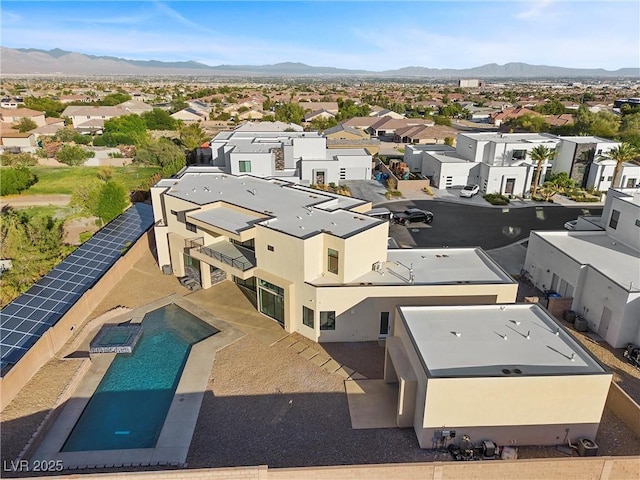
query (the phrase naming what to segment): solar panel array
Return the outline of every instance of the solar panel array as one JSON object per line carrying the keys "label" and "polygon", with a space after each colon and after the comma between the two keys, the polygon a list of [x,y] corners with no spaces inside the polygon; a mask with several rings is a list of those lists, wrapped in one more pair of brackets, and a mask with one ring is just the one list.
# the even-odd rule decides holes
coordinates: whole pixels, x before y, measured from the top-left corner
{"label": "solar panel array", "polygon": [[122,254],[124,249],[139,238],[154,223],[152,207],[145,204],[137,203],[104,227],[48,273],[29,289],[0,311],[0,345],[1,355],[0,366],[3,376],[7,366],[16,364],[35,342],[66,313],[86,291],[92,287],[111,267]]}

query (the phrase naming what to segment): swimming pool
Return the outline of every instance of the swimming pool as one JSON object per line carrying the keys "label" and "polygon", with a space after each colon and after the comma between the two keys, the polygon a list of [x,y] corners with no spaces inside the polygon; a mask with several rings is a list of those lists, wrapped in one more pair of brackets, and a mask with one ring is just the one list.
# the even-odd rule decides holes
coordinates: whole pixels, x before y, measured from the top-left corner
{"label": "swimming pool", "polygon": [[141,338],[132,354],[117,354],[60,451],[65,452],[143,448],[155,447],[192,345],[220,331],[177,305],[170,304],[146,314],[142,320],[143,330]]}

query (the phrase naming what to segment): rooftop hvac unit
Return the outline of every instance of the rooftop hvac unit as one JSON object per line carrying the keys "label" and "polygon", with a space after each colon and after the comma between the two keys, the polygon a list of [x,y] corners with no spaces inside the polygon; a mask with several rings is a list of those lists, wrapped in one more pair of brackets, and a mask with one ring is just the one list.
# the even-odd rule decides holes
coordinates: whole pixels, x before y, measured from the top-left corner
{"label": "rooftop hvac unit", "polygon": [[482,444],[482,448],[484,457],[495,457],[496,453],[496,445],[491,441],[483,441]]}
{"label": "rooftop hvac unit", "polygon": [[382,262],[378,261],[372,264],[372,270],[376,272],[380,272],[382,269]]}
{"label": "rooftop hvac unit", "polygon": [[596,456],[598,451],[598,447],[596,443],[592,440],[584,438],[579,439],[577,449],[578,453],[581,457],[592,456]]}

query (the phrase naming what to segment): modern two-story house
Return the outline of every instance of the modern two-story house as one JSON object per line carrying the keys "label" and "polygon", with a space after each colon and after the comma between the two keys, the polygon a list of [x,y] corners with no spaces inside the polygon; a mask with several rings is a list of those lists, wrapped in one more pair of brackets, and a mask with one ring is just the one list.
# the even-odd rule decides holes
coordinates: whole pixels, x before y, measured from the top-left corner
{"label": "modern two-story house", "polygon": [[160,267],[180,277],[190,274],[205,288],[211,287],[212,279],[228,278],[254,295],[260,312],[278,322],[289,332],[297,332],[315,341],[328,342],[376,340],[389,334],[396,305],[431,305],[511,303],[516,299],[517,283],[479,248],[387,249],[389,223],[364,214],[372,207],[369,202],[320,191],[280,180],[215,172],[207,167],[189,167],[175,178],[162,180],[152,188],[157,253]]}

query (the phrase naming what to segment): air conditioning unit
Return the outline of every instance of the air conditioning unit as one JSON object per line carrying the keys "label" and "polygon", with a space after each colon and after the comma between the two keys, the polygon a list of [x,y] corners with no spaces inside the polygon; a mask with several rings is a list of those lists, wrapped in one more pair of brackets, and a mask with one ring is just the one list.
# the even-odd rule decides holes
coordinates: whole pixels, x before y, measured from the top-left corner
{"label": "air conditioning unit", "polygon": [[372,268],[372,270],[376,272],[380,272],[382,269],[382,262],[380,261],[376,261],[378,262],[373,263]]}
{"label": "air conditioning unit", "polygon": [[598,451],[598,447],[596,443],[592,440],[585,438],[581,438],[578,442],[577,449],[578,453],[581,457],[592,456],[596,456]]}

